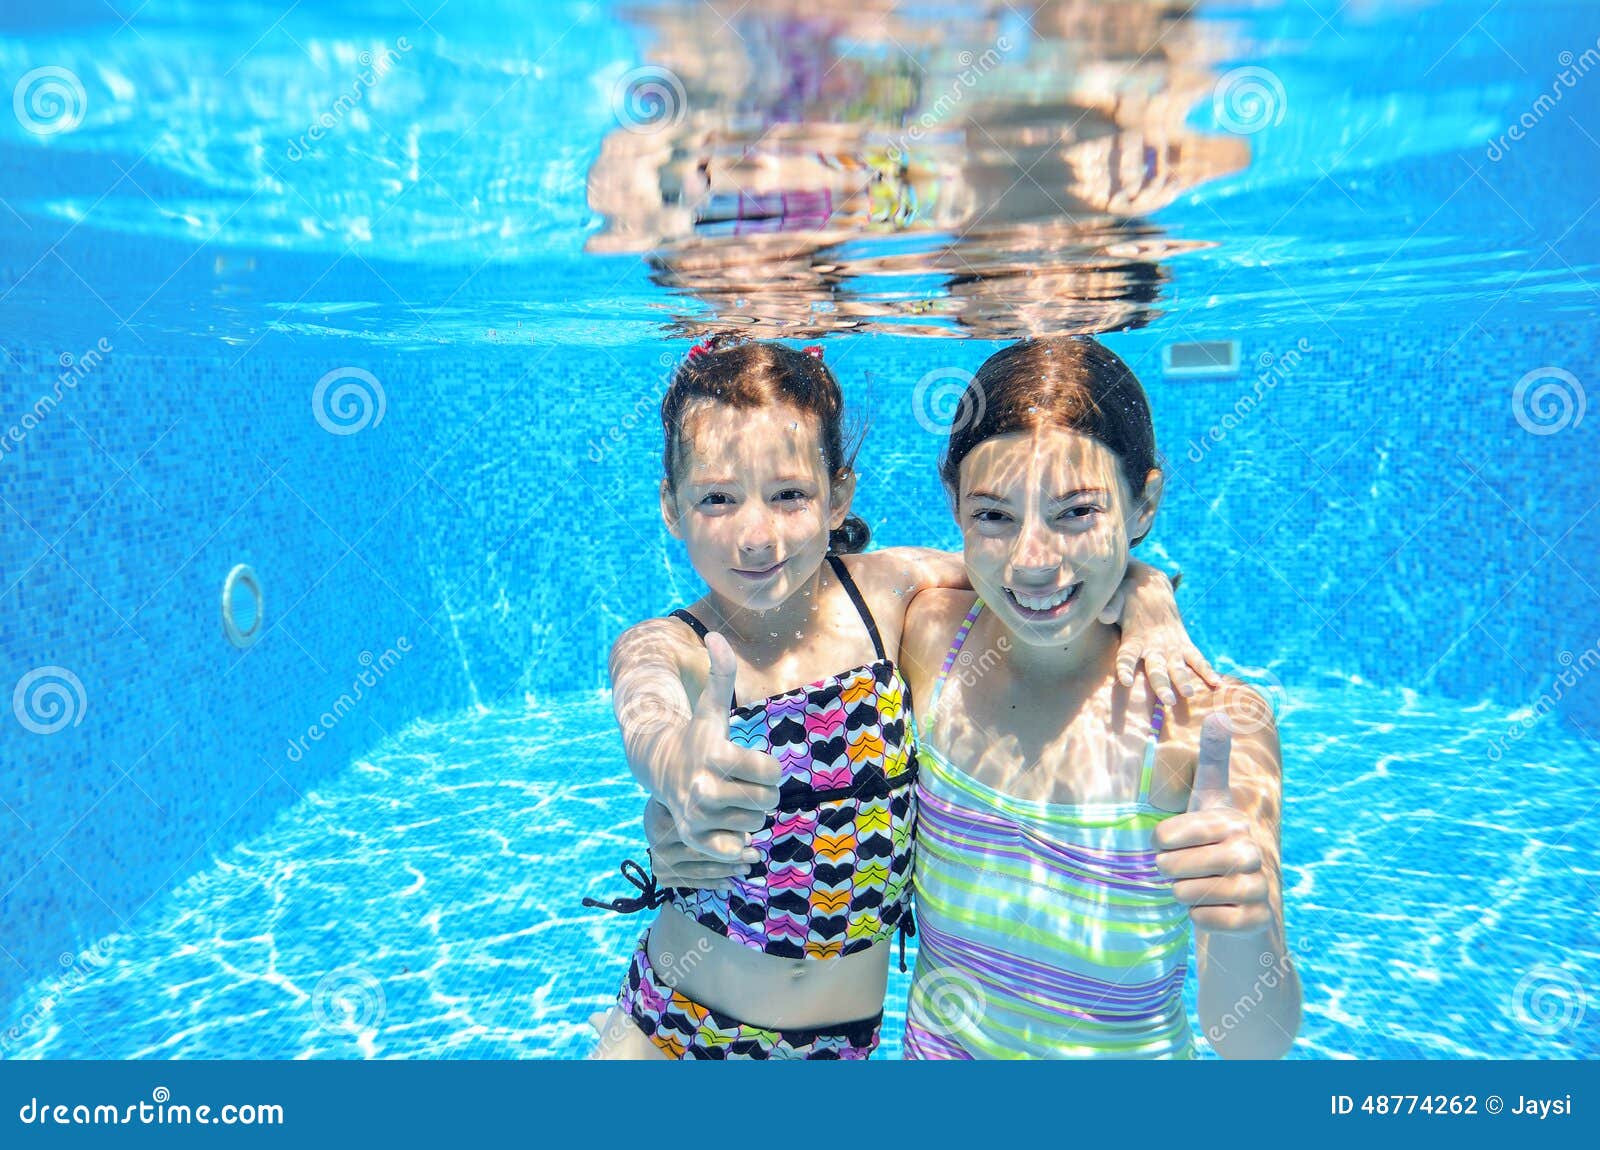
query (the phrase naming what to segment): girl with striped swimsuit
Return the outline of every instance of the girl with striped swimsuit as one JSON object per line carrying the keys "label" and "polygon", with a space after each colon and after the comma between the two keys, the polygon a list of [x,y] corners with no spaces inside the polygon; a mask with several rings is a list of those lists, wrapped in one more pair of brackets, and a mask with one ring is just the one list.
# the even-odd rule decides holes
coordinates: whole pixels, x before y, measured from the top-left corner
{"label": "girl with striped swimsuit", "polygon": [[1097,617],[1154,519],[1163,484],[1147,400],[1122,360],[1094,340],[1038,340],[1010,346],[984,363],[958,408],[941,471],[959,518],[971,591],[933,590],[917,597],[908,615],[902,658],[919,712],[921,762],[915,874],[920,950],[907,1013],[905,1052],[910,1058],[1193,1058],[1196,1052],[1182,999],[1190,941],[1196,944],[1200,1017],[1211,1047],[1224,1057],[1278,1057],[1288,1051],[1299,1023],[1300,992],[1284,934],[1278,847],[1281,765],[1270,709],[1250,688],[1232,679],[1166,706],[1116,673],[1115,632]]}

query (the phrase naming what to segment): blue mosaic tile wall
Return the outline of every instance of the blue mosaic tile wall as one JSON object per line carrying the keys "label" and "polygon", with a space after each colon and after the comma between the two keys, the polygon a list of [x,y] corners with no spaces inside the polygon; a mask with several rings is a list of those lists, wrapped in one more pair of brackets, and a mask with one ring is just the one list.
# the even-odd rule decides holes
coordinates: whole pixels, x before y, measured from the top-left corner
{"label": "blue mosaic tile wall", "polygon": [[[664,347],[557,349],[502,344],[472,354],[362,355],[363,347],[262,345],[245,358],[161,358],[117,350],[0,459],[0,668],[9,691],[42,667],[68,670],[70,719],[54,734],[33,733],[10,711],[0,729],[0,997],[46,971],[58,953],[110,929],[410,719],[602,688],[606,648],[627,624],[697,596],[699,583],[656,512],[660,441],[655,409],[673,358]],[[1517,421],[1511,393],[1525,373],[1551,365],[1592,381],[1595,353],[1561,331],[1474,331],[1469,336],[1315,331],[1244,339],[1239,378],[1168,380],[1158,366],[1161,341],[1194,333],[1152,331],[1109,338],[1147,382],[1173,479],[1148,555],[1186,573],[1179,602],[1207,651],[1270,670],[1288,688],[1335,676],[1463,698],[1532,704],[1574,658],[1600,641],[1600,596],[1590,584],[1600,533],[1581,460],[1596,456],[1592,422],[1537,436]],[[958,538],[934,473],[942,392],[993,349],[987,345],[860,338],[827,345],[854,408],[869,421],[858,506],[880,543],[955,546]],[[251,563],[264,582],[269,632],[242,656],[222,638],[217,597],[232,564]],[[371,372],[384,397],[360,431],[336,435],[312,410],[313,385],[344,366]],[[61,372],[54,355],[17,353],[0,368],[0,425],[15,424]],[[1600,687],[1581,678],[1556,707],[1563,721],[1591,731],[1600,720]],[[322,722],[378,655],[398,653],[357,705]]]}
{"label": "blue mosaic tile wall", "polygon": [[[425,422],[405,387],[392,388],[385,422],[365,435],[332,435],[314,419],[309,395],[324,366],[303,379],[285,362],[258,355],[229,370],[224,359],[142,358],[116,349],[0,457],[0,667],[7,703],[0,734],[0,999],[54,967],[58,954],[114,929],[148,900],[260,828],[306,790],[419,712],[463,706],[467,700],[433,607],[432,578],[416,546],[431,505],[415,495],[425,481],[408,461],[406,428]],[[264,589],[267,631],[249,651],[236,650],[222,636],[220,597],[225,575],[238,562],[253,566]],[[0,375],[0,426],[22,425],[62,370],[56,359],[13,350]],[[373,683],[351,710],[338,703],[364,675]]]}

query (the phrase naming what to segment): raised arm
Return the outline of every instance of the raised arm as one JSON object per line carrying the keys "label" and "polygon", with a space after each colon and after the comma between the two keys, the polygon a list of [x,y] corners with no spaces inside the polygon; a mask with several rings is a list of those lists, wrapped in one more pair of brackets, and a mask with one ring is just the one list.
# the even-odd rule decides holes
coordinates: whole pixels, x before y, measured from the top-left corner
{"label": "raised arm", "polygon": [[1187,908],[1195,929],[1199,1015],[1208,1041],[1222,1058],[1268,1059],[1281,1057],[1291,1049],[1301,1021],[1302,991],[1288,945],[1283,908],[1280,835],[1281,756],[1269,705],[1244,684],[1230,681],[1206,703],[1219,703],[1203,720],[1199,731],[1194,780],[1187,812],[1162,821],[1152,834],[1159,872],[1173,880],[1173,895]]}
{"label": "raised arm", "polygon": [[961,551],[944,551],[931,548],[905,546],[884,549],[870,554],[872,559],[883,565],[897,592],[905,595],[907,602],[922,590],[937,588],[971,590]]}
{"label": "raised arm", "polygon": [[729,709],[734,693],[735,660],[727,641],[715,632],[706,637],[705,648],[709,662],[705,687],[692,707],[679,668],[683,655],[668,621],[654,620],[628,629],[613,646],[610,662],[614,710],[623,738],[625,754],[633,776],[669,810],[685,841],[702,854],[731,861],[740,858],[748,833],[759,829],[778,803],[781,768],[775,758],[735,744],[729,737]]}

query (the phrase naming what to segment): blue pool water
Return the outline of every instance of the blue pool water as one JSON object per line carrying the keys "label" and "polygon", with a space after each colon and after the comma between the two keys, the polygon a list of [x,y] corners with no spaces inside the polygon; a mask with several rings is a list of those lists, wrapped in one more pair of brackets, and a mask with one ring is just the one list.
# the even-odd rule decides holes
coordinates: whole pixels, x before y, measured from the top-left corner
{"label": "blue pool water", "polygon": [[[271,826],[163,896],[77,961],[60,986],[34,988],[52,1006],[12,1051],[15,1056],[128,1058],[579,1057],[592,1046],[586,1015],[608,1004],[639,923],[581,909],[577,899],[618,886],[613,860],[637,848],[638,798],[609,730],[607,702],[591,696],[410,725],[284,811]],[[1594,1028],[1575,1021],[1563,960],[1593,961],[1594,939],[1587,892],[1571,876],[1600,877],[1570,833],[1569,813],[1551,796],[1508,797],[1496,786],[1459,787],[1448,778],[1461,760],[1485,755],[1487,732],[1506,722],[1505,712],[1443,707],[1397,692],[1340,684],[1299,691],[1283,717],[1285,759],[1300,768],[1287,787],[1286,876],[1296,954],[1310,989],[1297,1055],[1309,1057],[1595,1057]],[[1577,740],[1543,732],[1529,739],[1542,783],[1577,774],[1594,764]],[[892,974],[884,1052],[898,1057],[907,976]]]}
{"label": "blue pool water", "polygon": [[[152,2],[134,12],[70,3],[0,16],[0,73],[15,99],[0,126],[0,680],[0,1029],[0,1057],[580,1057],[642,923],[582,908],[582,896],[617,893],[619,859],[641,850],[640,803],[610,720],[604,653],[622,627],[697,597],[697,580],[656,512],[660,388],[690,336],[712,323],[824,342],[851,405],[868,423],[857,506],[882,545],[958,543],[934,470],[942,389],[1025,330],[1100,330],[1146,381],[1172,479],[1147,557],[1184,572],[1179,605],[1207,653],[1264,684],[1282,704],[1286,915],[1307,1005],[1296,1058],[1594,1057],[1600,1016],[1600,784],[1600,525],[1592,483],[1600,229],[1596,224],[1600,15],[1591,6],[1516,2],[1203,4],[1172,26],[955,5],[776,27],[763,9],[705,27],[705,5],[448,5],[425,17],[403,4],[315,10]],[[726,248],[637,191],[661,137],[626,130],[617,81],[642,65],[670,67],[685,86],[684,154],[720,107],[723,161],[766,155],[773,123],[871,123],[905,144],[921,109],[939,110],[917,152],[939,177],[892,205],[904,222],[784,248],[757,228]],[[260,641],[235,649],[218,623],[223,579],[239,563],[256,571],[264,603]],[[1238,368],[1203,377],[1168,369],[1173,344],[1238,340]],[[1061,164],[1029,134],[1092,122]],[[884,1054],[897,1056],[906,977],[892,977]],[[684,45],[717,48],[709,70]]]}

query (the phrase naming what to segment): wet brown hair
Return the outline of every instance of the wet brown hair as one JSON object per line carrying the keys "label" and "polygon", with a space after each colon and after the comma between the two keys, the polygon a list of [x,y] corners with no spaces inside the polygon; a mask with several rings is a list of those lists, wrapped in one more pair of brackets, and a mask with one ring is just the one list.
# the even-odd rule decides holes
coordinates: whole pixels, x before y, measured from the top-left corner
{"label": "wet brown hair", "polygon": [[947,446],[940,462],[940,475],[953,500],[958,496],[960,462],[986,439],[1049,426],[1080,433],[1100,442],[1117,457],[1134,500],[1143,496],[1149,471],[1160,468],[1150,408],[1141,384],[1122,359],[1092,337],[1026,339],[1000,350],[982,364],[956,407]]}
{"label": "wet brown hair", "polygon": [[[663,464],[669,489],[675,491],[684,449],[684,414],[693,401],[707,399],[747,410],[784,402],[817,419],[825,464],[831,479],[837,481],[852,469],[860,435],[848,447],[845,440],[843,398],[838,382],[820,355],[770,342],[742,340],[738,337],[714,336],[697,347],[675,370],[660,407],[665,442]],[[871,536],[866,522],[852,513],[830,536],[830,551],[842,554],[863,551]]]}

